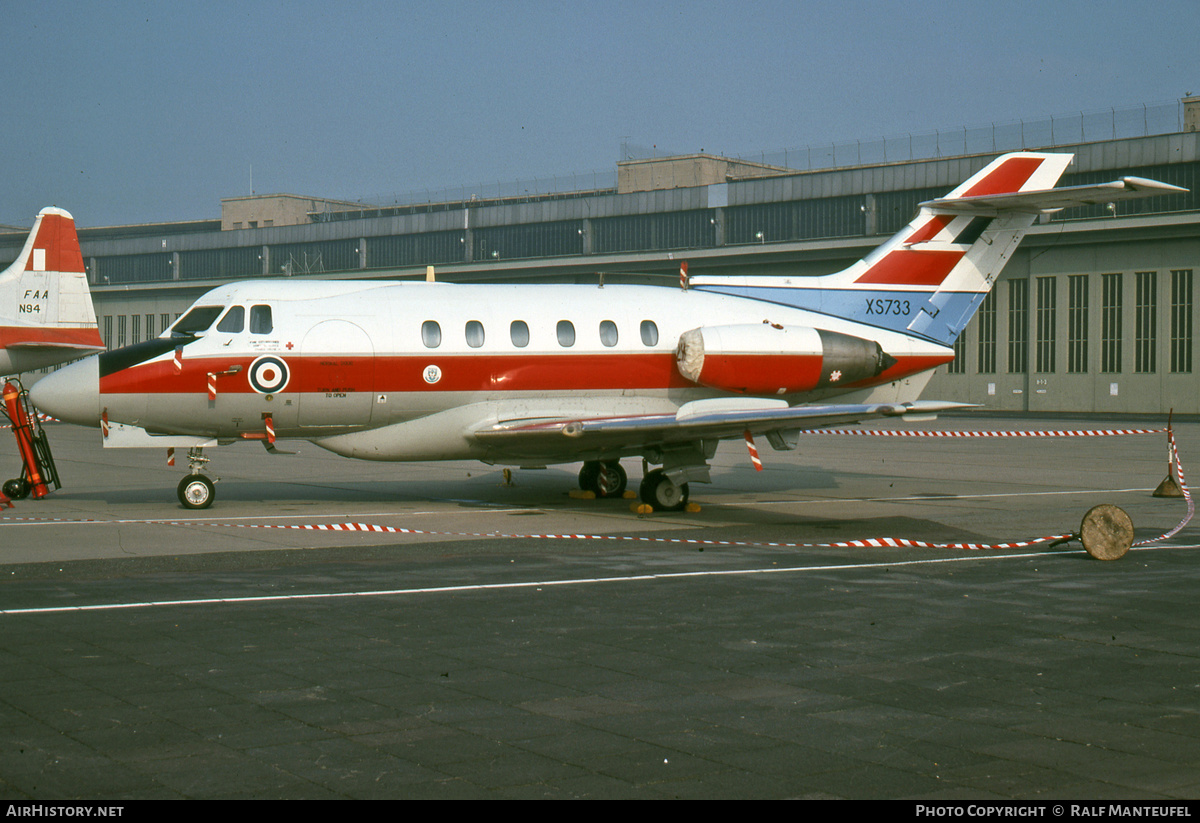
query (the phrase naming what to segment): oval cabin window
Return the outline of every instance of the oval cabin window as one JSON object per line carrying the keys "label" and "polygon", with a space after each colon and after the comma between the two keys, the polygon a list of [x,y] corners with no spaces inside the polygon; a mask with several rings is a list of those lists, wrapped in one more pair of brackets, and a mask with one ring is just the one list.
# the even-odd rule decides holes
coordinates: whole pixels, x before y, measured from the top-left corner
{"label": "oval cabin window", "polygon": [[421,329],[422,341],[427,348],[436,348],[440,345],[441,339],[441,333],[440,326],[436,321],[428,320],[423,323]]}
{"label": "oval cabin window", "polygon": [[641,338],[644,345],[651,347],[657,345],[659,337],[657,326],[653,321],[647,320],[643,320],[640,327]]}
{"label": "oval cabin window", "polygon": [[575,330],[573,324],[569,321],[563,320],[558,322],[556,330],[558,342],[563,347],[570,347],[574,345],[575,341]]}
{"label": "oval cabin window", "polygon": [[527,324],[523,321],[518,320],[511,323],[510,328],[510,338],[514,346],[523,348],[527,346],[529,342],[529,329]]}
{"label": "oval cabin window", "polygon": [[465,334],[467,345],[475,349],[483,346],[485,339],[485,335],[484,328],[481,322],[472,320],[467,322],[465,329]]}
{"label": "oval cabin window", "polygon": [[618,332],[616,324],[612,321],[608,320],[604,320],[600,324],[599,328],[600,338],[603,345],[607,347],[615,347],[618,341]]}

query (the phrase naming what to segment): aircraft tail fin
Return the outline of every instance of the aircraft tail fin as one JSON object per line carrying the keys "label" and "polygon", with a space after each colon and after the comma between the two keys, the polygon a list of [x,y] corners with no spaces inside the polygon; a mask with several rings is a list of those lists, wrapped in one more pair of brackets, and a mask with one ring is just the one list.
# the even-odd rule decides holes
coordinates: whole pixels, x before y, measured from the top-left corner
{"label": "aircraft tail fin", "polygon": [[1101,185],[1053,188],[1073,158],[1070,154],[1021,152],[1000,156],[942,198],[921,203],[913,221],[861,261],[840,272],[820,277],[796,278],[691,278],[693,287],[768,300],[922,337],[949,346],[960,335],[1037,216],[1071,206],[1176,192],[1183,189],[1133,177]]}
{"label": "aircraft tail fin", "polygon": [[0,347],[8,353],[10,362],[8,371],[16,372],[50,365],[103,349],[73,217],[64,210],[52,207],[41,210],[17,259],[0,274]]}

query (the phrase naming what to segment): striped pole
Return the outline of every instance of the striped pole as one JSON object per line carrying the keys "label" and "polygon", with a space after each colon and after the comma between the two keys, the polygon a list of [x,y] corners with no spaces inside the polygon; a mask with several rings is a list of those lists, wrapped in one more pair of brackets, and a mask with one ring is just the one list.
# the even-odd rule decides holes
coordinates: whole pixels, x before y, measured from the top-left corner
{"label": "striped pole", "polygon": [[744,436],[748,449],[751,460],[755,467],[756,471],[763,471],[763,465],[759,455],[750,430],[746,429],[744,432]]}

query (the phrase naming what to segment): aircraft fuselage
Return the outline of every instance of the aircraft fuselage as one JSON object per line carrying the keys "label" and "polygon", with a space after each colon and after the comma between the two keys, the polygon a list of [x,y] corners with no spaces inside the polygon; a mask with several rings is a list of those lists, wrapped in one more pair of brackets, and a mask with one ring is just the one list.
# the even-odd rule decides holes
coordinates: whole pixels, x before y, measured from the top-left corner
{"label": "aircraft fuselage", "polygon": [[[342,454],[377,459],[498,458],[468,434],[487,422],[602,412],[612,416],[673,412],[688,401],[730,394],[765,394],[793,402],[858,391],[878,402],[900,400],[902,380],[952,359],[952,350],[902,334],[786,306],[732,296],[648,286],[523,286],[353,282],[251,281],[213,289],[163,337],[107,353],[70,369],[97,369],[99,393],[71,415],[71,422],[97,425],[101,418],[159,432],[231,440],[260,437],[269,421],[275,437],[309,439]],[[821,376],[821,351],[760,351],[731,360],[733,373],[755,375],[744,392],[699,385],[682,375],[675,359],[681,334],[700,327],[743,327],[763,324],[821,330],[877,342],[892,360],[884,371],[838,385]],[[427,421],[406,431],[403,424]]]}

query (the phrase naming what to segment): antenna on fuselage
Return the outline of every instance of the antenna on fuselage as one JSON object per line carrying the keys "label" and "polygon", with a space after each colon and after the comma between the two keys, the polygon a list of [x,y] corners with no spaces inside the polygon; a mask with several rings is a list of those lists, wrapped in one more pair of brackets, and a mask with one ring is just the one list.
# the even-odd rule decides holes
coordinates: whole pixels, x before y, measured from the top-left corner
{"label": "antenna on fuselage", "polygon": [[426,268],[426,282],[435,282],[435,269],[433,265],[428,265]]}

